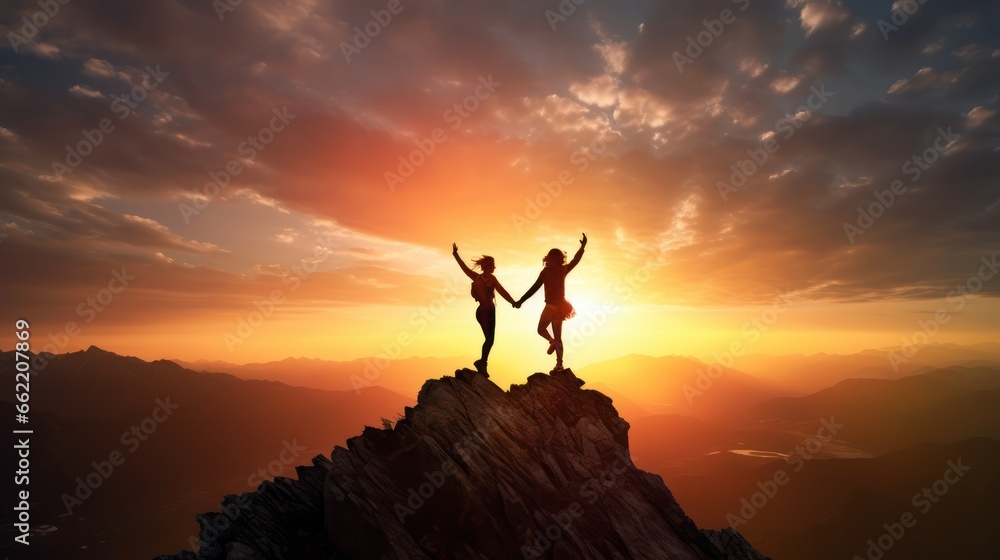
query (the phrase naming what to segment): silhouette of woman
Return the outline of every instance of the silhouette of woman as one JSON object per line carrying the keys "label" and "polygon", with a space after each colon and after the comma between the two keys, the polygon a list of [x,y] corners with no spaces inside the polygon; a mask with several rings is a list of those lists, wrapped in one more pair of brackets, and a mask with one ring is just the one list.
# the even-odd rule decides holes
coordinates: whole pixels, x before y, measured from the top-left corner
{"label": "silhouette of woman", "polygon": [[[571,262],[566,265],[566,254],[558,248],[551,249],[543,259],[544,266],[536,281],[529,289],[514,305],[517,309],[543,285],[546,304],[540,316],[537,332],[550,343],[547,351],[548,355],[556,352],[557,360],[554,371],[561,371],[563,367],[562,321],[574,317],[575,312],[572,306],[565,298],[565,276],[575,268],[582,258],[588,238],[583,234],[580,247]],[[552,333],[550,336],[548,328],[551,323]]]}
{"label": "silhouette of woman", "polygon": [[480,258],[473,260],[475,267],[479,268],[482,272],[478,274],[469,268],[459,256],[457,244],[453,243],[453,256],[463,271],[472,281],[471,293],[474,299],[479,303],[475,316],[482,329],[485,339],[482,347],[481,358],[474,363],[477,371],[486,377],[490,377],[487,370],[488,358],[494,342],[496,322],[495,289],[506,300],[514,306],[514,300],[493,275],[496,266],[493,256],[484,255]]}

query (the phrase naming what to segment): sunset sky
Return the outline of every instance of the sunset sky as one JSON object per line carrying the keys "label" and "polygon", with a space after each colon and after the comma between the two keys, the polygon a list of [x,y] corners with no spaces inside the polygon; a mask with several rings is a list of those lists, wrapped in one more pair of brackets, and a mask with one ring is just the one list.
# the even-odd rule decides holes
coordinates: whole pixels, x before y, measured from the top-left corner
{"label": "sunset sky", "polygon": [[[860,0],[581,1],[507,1],[275,2],[72,0],[27,39],[38,2],[14,0],[0,23],[0,214],[0,299],[8,327],[0,330],[0,347],[10,350],[15,318],[31,320],[36,351],[52,342],[60,352],[96,346],[145,358],[216,359],[239,363],[299,356],[346,360],[390,351],[402,335],[398,356],[476,356],[481,338],[467,281],[449,254],[454,241],[466,260],[487,253],[497,258],[497,278],[517,297],[530,286],[551,246],[574,254],[583,231],[591,238],[583,261],[568,279],[567,293],[580,315],[566,324],[567,366],[634,353],[690,355],[709,360],[738,340],[754,353],[848,352],[900,344],[943,309],[936,342],[973,343],[1000,339],[1000,280],[990,268],[1000,252],[1000,16],[996,2],[931,0],[913,3]],[[499,300],[496,362],[542,368],[550,362],[533,328],[543,301],[540,294],[518,311]],[[257,328],[239,330],[259,306],[269,315]],[[65,335],[70,320],[80,332]]]}

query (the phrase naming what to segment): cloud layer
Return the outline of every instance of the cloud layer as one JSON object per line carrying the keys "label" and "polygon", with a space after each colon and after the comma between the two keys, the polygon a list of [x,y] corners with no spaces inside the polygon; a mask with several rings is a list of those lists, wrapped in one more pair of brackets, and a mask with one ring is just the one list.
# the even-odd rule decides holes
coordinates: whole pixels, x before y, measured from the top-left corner
{"label": "cloud layer", "polygon": [[[816,300],[845,301],[942,297],[976,271],[981,257],[1000,250],[1000,50],[998,10],[989,1],[927,2],[914,11],[902,4],[814,0],[733,0],[614,3],[502,2],[245,2],[221,13],[207,2],[73,0],[28,39],[36,2],[17,0],[0,22],[0,30],[17,45],[0,49],[0,221],[4,258],[22,262],[24,273],[4,279],[2,302],[57,317],[123,265],[144,273],[148,295],[136,315],[183,309],[235,309],[283,278],[335,231],[305,302],[408,305],[426,299],[440,283],[450,241],[459,239],[532,266],[549,245],[569,246],[581,230],[594,240],[595,273],[608,283],[652,258],[660,264],[642,298],[651,303],[706,305],[760,304],[786,288]],[[983,288],[983,294],[1000,294],[1000,281]],[[896,180],[906,188],[888,199]]]}

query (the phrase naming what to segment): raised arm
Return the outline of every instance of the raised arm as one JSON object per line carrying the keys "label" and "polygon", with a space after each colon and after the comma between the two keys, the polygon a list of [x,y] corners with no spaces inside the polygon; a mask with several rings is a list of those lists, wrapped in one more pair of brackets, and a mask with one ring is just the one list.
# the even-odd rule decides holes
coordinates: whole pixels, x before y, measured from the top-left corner
{"label": "raised arm", "polygon": [[574,256],[572,260],[568,263],[567,268],[567,273],[571,271],[578,265],[582,258],[587,241],[588,241],[585,232],[580,242],[581,243],[580,247]]}
{"label": "raised arm", "polygon": [[475,280],[477,274],[471,270],[464,262],[459,256],[458,251],[457,244],[453,242],[453,250],[452,254],[456,261],[463,271],[470,279]]}
{"label": "raised arm", "polygon": [[516,303],[510,295],[500,283],[499,280],[495,280],[495,287],[497,292],[509,303],[513,305]]}
{"label": "raised arm", "polygon": [[534,295],[543,284],[543,277],[541,272],[538,278],[536,281],[520,299],[516,303],[519,305]]}

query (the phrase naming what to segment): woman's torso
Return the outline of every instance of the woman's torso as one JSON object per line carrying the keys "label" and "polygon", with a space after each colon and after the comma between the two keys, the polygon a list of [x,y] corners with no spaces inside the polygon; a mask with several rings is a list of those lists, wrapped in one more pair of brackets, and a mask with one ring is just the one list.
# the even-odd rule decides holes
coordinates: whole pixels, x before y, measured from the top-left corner
{"label": "woman's torso", "polygon": [[474,279],[472,288],[475,294],[475,299],[482,305],[486,305],[495,306],[495,283],[496,279],[489,273],[482,273]]}
{"label": "woman's torso", "polygon": [[566,274],[564,265],[559,266],[548,266],[543,269],[543,281],[546,303],[556,303],[565,300],[565,280]]}

